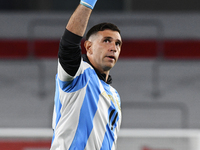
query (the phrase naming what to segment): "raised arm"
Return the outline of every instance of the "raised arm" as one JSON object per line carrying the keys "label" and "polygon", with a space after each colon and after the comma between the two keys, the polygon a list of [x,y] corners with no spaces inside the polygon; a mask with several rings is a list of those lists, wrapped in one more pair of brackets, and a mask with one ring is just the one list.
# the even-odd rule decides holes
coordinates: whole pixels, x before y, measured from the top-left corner
{"label": "raised arm", "polygon": [[81,0],[80,4],[78,6],[70,18],[67,24],[66,29],[60,43],[58,55],[59,61],[62,67],[69,75],[74,76],[76,73],[79,67],[81,60],[81,51],[80,46],[81,40],[85,32],[91,13],[94,6],[96,2],[96,0]]}
{"label": "raised arm", "polygon": [[90,15],[92,11],[92,9],[86,7],[81,4],[79,4],[79,5],[72,15],[66,27],[66,29],[75,34],[81,36],[83,36],[85,32],[88,22]]}
{"label": "raised arm", "polygon": [[66,27],[66,29],[75,34],[81,36],[83,36],[85,32],[89,19],[90,16],[93,8],[96,2],[96,0],[81,0],[79,5],[72,15]]}

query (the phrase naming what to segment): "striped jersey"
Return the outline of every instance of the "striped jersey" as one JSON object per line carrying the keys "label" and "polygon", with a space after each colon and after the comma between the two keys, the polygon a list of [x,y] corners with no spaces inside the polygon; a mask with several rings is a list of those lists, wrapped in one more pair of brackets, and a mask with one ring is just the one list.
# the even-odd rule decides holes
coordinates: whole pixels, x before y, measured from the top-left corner
{"label": "striped jersey", "polygon": [[[56,76],[56,86],[54,104],[54,109],[52,123],[52,127],[54,131],[53,137],[52,139],[51,150],[115,150],[116,148],[117,134],[120,128],[121,120],[121,111],[120,104],[121,106],[120,98],[118,93],[111,85],[107,83],[103,80],[103,76],[91,65],[86,56],[81,57],[80,52],[80,46],[79,46],[81,38],[74,34],[68,31],[66,31],[62,38],[60,43],[58,65],[58,72]],[[66,52],[73,52],[73,54],[68,55],[65,57]],[[70,56],[70,58],[66,58]]]}

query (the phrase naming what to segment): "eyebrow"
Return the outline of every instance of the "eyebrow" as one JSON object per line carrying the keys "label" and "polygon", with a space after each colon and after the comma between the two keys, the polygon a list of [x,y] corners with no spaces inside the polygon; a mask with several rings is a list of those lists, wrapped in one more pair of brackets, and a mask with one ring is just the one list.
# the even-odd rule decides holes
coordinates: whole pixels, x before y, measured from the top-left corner
{"label": "eyebrow", "polygon": [[[107,36],[109,37],[105,37],[102,39],[112,39],[114,38]],[[118,39],[117,38],[117,42],[121,43],[119,44],[122,45],[122,41]]]}

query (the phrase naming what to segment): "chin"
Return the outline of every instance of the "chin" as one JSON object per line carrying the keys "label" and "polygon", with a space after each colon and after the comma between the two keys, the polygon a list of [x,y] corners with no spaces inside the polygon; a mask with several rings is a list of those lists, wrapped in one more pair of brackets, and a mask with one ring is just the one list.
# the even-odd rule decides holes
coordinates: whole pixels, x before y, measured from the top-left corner
{"label": "chin", "polygon": [[114,65],[110,66],[106,66],[105,69],[107,71],[111,70],[114,66]]}
{"label": "chin", "polygon": [[111,70],[114,66],[116,64],[111,63],[113,64],[109,63],[107,64],[105,64],[104,69],[106,71],[107,71]]}

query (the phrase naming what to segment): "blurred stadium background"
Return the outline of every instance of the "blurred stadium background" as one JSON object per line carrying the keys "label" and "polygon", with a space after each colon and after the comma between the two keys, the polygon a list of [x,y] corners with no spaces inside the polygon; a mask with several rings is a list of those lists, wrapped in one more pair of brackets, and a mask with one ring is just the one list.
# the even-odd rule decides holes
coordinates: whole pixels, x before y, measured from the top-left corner
{"label": "blurred stadium background", "polygon": [[[91,17],[88,28],[97,23],[102,22],[112,22],[119,26],[122,32],[123,44],[121,56],[117,64],[111,72],[113,79],[113,86],[117,89],[121,96],[123,117],[118,149],[145,150],[200,150],[199,142],[200,138],[199,130],[200,126],[200,67],[200,4],[197,0],[183,1],[177,0],[173,1],[161,0],[118,0],[114,1],[108,0],[99,0]],[[54,90],[54,79],[57,67],[57,55],[59,40],[63,33],[66,24],[72,12],[78,4],[78,1],[56,0],[23,0],[19,1],[13,0],[0,0],[0,86],[0,149],[9,150],[44,150],[49,149],[51,137],[51,120],[53,108]]]}

